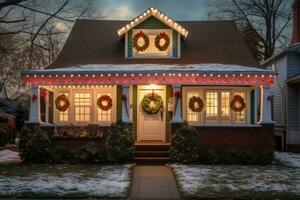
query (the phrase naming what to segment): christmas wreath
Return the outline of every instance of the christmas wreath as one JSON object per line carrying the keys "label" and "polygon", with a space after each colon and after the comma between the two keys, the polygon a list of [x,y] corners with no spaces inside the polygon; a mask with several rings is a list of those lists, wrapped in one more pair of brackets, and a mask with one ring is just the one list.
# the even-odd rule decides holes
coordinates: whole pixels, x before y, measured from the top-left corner
{"label": "christmas wreath", "polygon": [[[156,48],[160,51],[166,51],[168,48],[170,44],[170,39],[168,35],[164,32],[156,36],[155,40],[155,44]],[[162,46],[160,42],[163,38],[164,42]]]}
{"label": "christmas wreath", "polygon": [[240,112],[244,110],[246,108],[246,104],[244,98],[239,95],[235,95],[231,101],[230,104],[231,110],[232,110],[236,112]]}
{"label": "christmas wreath", "polygon": [[103,95],[99,97],[97,101],[97,104],[100,109],[106,111],[112,108],[112,100],[110,96],[106,95]]}
{"label": "christmas wreath", "polygon": [[194,112],[200,112],[202,111],[204,107],[204,103],[202,99],[200,97],[192,96],[189,100],[189,108]]}
{"label": "christmas wreath", "polygon": [[[149,38],[144,32],[140,31],[141,32],[136,33],[133,38],[133,47],[138,51],[145,51],[149,46]],[[138,40],[141,38],[143,39],[143,43],[142,45],[138,44]]]}
{"label": "christmas wreath", "polygon": [[55,101],[56,107],[56,109],[60,111],[61,112],[63,112],[67,110],[70,105],[70,102],[65,94],[62,94],[58,96]]}
{"label": "christmas wreath", "polygon": [[149,93],[144,96],[141,103],[141,106],[144,112],[150,115],[157,114],[162,108],[163,110],[163,101],[161,96],[156,93],[152,92],[153,93]]}

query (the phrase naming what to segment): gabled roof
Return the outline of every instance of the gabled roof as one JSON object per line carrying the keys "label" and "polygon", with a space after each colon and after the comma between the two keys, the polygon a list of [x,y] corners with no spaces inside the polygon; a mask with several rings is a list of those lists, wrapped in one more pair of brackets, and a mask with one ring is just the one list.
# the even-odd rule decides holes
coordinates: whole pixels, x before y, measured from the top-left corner
{"label": "gabled roof", "polygon": [[124,55],[125,44],[124,37],[121,41],[115,32],[127,21],[99,20],[85,20],[81,19],[76,21],[68,38],[65,44],[57,58],[51,65],[45,68],[60,68],[90,64],[171,64],[183,65],[192,64],[219,63],[224,64],[233,64],[247,66],[258,67],[259,65],[252,55],[242,36],[236,26],[235,21],[181,21],[179,22],[189,30],[189,36],[181,42],[180,58],[176,59],[172,58],[140,59],[126,59]]}
{"label": "gabled roof", "polygon": [[150,17],[152,16],[164,23],[171,28],[175,30],[182,35],[183,38],[186,38],[188,34],[188,31],[183,27],[155,8],[154,7],[150,7],[149,9],[142,13],[137,17],[118,30],[117,32],[120,37],[124,35],[127,32]]}

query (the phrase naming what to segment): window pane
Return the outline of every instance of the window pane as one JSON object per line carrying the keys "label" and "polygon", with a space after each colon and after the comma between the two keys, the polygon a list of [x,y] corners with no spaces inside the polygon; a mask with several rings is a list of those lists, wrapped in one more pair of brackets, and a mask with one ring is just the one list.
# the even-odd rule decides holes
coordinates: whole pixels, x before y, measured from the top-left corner
{"label": "window pane", "polygon": [[[69,120],[69,107],[66,111],[62,112],[58,111],[59,115],[58,113],[58,118],[59,122],[68,122]],[[63,94],[67,97],[68,97],[68,93],[59,93],[58,96]]]}
{"label": "window pane", "polygon": [[217,123],[218,121],[218,92],[206,92],[206,122],[211,123]]}
{"label": "window pane", "polygon": [[193,112],[189,107],[189,102],[190,98],[194,96],[199,97],[200,95],[200,93],[198,92],[193,91],[195,92],[190,91],[192,92],[187,92],[187,103],[186,101],[187,109],[187,121],[190,122],[200,122],[201,120],[201,112]]}
{"label": "window pane", "polygon": [[[246,114],[247,110],[246,107],[243,111],[239,112],[234,112],[234,122],[237,123],[246,123]],[[233,95],[233,96],[238,95],[240,95],[244,100],[247,106],[247,104],[246,93],[244,92],[235,92]]]}
{"label": "window pane", "polygon": [[79,93],[75,93],[75,101],[74,99],[75,105],[75,121],[83,122],[87,122],[90,121],[91,111],[91,93],[89,92],[83,92]]}
{"label": "window pane", "polygon": [[[108,110],[104,111],[106,110],[101,110],[97,105],[97,120],[100,122],[112,122],[112,108]],[[109,93],[98,93],[97,96],[97,100],[100,96],[104,95],[107,95],[111,97],[111,94]],[[128,109],[129,111],[129,108]]]}
{"label": "window pane", "polygon": [[220,114],[221,116],[220,117],[221,123],[230,123],[230,92],[226,92],[224,91],[223,93],[223,91],[220,93],[221,97]]}

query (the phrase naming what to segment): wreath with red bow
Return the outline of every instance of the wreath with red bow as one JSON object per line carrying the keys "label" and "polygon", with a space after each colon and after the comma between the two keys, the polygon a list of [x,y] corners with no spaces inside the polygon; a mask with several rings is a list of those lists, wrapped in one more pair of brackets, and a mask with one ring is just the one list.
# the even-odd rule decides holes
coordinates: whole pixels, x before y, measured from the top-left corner
{"label": "wreath with red bow", "polygon": [[[133,38],[133,47],[138,51],[145,51],[149,46],[149,38],[143,31],[139,31],[141,32],[136,33]],[[138,44],[138,40],[141,38],[142,38],[144,43],[142,45]]]}
{"label": "wreath with red bow", "polygon": [[230,104],[231,110],[233,110],[235,112],[239,112],[243,111],[246,107],[246,104],[244,98],[239,95],[235,95],[231,101]]}
{"label": "wreath with red bow", "polygon": [[[160,34],[156,36],[155,40],[155,44],[156,48],[160,51],[166,51],[168,48],[170,44],[170,39],[168,35],[164,32],[160,33]],[[160,43],[160,42],[163,38],[164,42],[162,46]]]}
{"label": "wreath with red bow", "polygon": [[152,92],[153,93],[149,93],[144,96],[141,103],[141,108],[142,106],[143,111],[149,115],[157,114],[157,113],[163,109],[163,102],[162,98],[159,94]]}
{"label": "wreath with red bow", "polygon": [[100,109],[106,111],[112,108],[112,98],[110,96],[106,95],[103,95],[99,97],[97,101],[97,104]]}
{"label": "wreath with red bow", "polygon": [[55,101],[56,109],[60,111],[61,112],[65,112],[68,108],[70,106],[70,102],[66,95],[64,94],[62,94],[58,96]]}
{"label": "wreath with red bow", "polygon": [[192,96],[189,100],[189,108],[194,112],[201,112],[204,108],[204,103],[202,99],[200,97]]}

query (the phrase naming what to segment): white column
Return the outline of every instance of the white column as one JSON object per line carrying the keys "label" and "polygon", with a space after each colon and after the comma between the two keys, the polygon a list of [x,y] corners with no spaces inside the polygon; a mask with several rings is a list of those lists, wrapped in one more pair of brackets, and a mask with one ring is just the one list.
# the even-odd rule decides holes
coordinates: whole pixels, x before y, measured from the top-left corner
{"label": "white column", "polygon": [[271,118],[271,109],[270,92],[270,87],[268,86],[261,86],[261,100],[260,115],[260,119],[259,123],[262,124],[272,124],[274,123]]}
{"label": "white column", "polygon": [[[178,100],[176,96],[173,96],[173,115],[172,122],[175,123],[179,123],[183,122],[182,117],[182,108],[181,103],[182,95]],[[181,85],[173,85],[173,95],[177,92],[181,92]],[[176,103],[177,100],[177,105]]]}
{"label": "white column", "polygon": [[40,91],[39,87],[35,86],[31,88],[31,100],[30,109],[29,122],[32,123],[39,123],[41,122],[40,113]]}
{"label": "white column", "polygon": [[[125,122],[131,122],[130,117],[130,97],[131,99],[130,94],[130,85],[122,85],[122,121]],[[126,101],[123,100],[123,97],[126,97]],[[127,107],[127,111],[126,109]]]}

